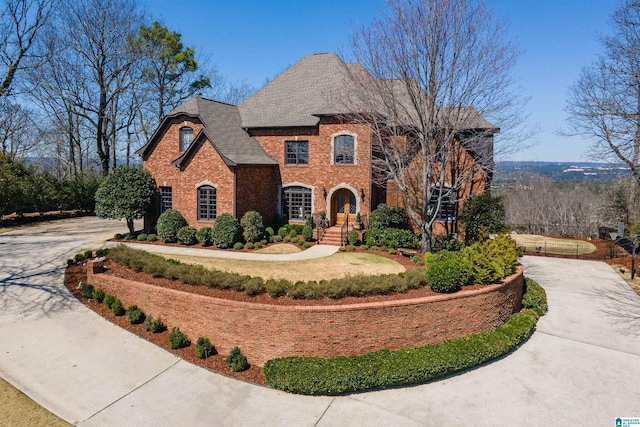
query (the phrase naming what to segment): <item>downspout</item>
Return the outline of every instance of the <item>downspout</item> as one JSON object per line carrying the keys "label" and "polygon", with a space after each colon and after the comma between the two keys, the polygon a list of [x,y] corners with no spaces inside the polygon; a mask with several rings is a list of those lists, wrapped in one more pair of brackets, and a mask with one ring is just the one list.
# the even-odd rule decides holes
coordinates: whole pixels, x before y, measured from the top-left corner
{"label": "downspout", "polygon": [[232,169],[234,170],[233,191],[233,214],[234,218],[237,218],[237,180],[238,166],[236,166]]}

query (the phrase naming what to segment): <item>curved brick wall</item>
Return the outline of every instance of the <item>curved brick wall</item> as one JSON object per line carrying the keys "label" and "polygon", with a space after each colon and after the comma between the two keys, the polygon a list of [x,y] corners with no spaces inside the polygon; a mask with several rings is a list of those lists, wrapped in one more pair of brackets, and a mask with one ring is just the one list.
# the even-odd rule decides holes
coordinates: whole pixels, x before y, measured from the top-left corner
{"label": "curved brick wall", "polygon": [[324,306],[284,306],[250,303],[213,298],[159,287],[102,274],[94,274],[88,266],[88,281],[121,299],[125,305],[136,304],[156,318],[159,314],[169,327],[177,326],[194,341],[200,336],[209,337],[219,353],[226,354],[237,344],[251,363],[261,366],[271,358],[298,355],[327,356],[360,354],[379,349],[397,349],[435,343],[492,329],[506,321],[511,314],[520,310],[523,290],[523,269],[520,265],[515,274],[506,278],[502,284],[486,286],[479,290],[421,298],[357,304]]}

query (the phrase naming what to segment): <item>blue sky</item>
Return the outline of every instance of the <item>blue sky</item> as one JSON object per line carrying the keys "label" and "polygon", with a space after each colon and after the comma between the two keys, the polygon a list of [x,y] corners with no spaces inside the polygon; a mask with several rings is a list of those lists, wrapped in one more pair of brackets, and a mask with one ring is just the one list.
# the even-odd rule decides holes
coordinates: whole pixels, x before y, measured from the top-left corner
{"label": "blue sky", "polygon": [[[254,86],[259,87],[305,55],[311,53],[335,51],[349,57],[348,40],[354,28],[368,23],[381,12],[382,0],[327,0],[321,1],[293,0],[201,0],[177,2],[173,0],[146,0],[147,9],[153,19],[159,20],[172,30],[182,34],[184,43],[211,57],[222,75],[233,80],[246,80]],[[586,161],[589,142],[577,137],[558,136],[557,131],[566,126],[564,109],[568,87],[578,79],[581,68],[590,64],[601,50],[596,36],[609,31],[610,15],[619,3],[615,0],[489,0],[497,16],[508,21],[509,35],[519,43],[523,53],[513,75],[520,80],[524,95],[532,98],[526,108],[531,125],[537,125],[541,130],[532,141],[532,146],[511,156],[509,160],[566,161]]]}

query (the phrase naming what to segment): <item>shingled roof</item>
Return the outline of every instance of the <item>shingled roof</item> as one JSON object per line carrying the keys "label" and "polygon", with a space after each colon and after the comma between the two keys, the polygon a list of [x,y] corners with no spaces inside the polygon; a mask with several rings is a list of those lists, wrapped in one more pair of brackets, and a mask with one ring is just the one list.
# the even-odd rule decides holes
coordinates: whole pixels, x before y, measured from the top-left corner
{"label": "shingled roof", "polygon": [[[241,117],[237,106],[195,96],[191,98],[170,112],[165,118],[154,135],[145,146],[138,150],[138,154],[145,156],[151,148],[160,131],[167,121],[182,114],[198,118],[205,126],[201,132],[218,152],[226,163],[231,166],[240,165],[278,165],[277,161],[267,155],[259,143],[245,132],[241,125]],[[173,164],[180,165],[182,161],[190,155],[190,151],[196,146],[199,134],[181,157],[175,160]]]}
{"label": "shingled roof", "polygon": [[[248,128],[316,126],[321,115],[337,115],[348,114],[354,110],[367,111],[372,108],[385,116],[384,101],[377,107],[371,107],[371,99],[366,102],[357,100],[362,99],[354,90],[352,80],[354,76],[371,77],[360,63],[345,63],[336,53],[320,53],[307,55],[284,71],[238,106],[242,119],[242,126]],[[497,132],[498,128],[489,122],[472,107],[458,107],[449,111],[465,129],[485,129]],[[395,94],[395,98],[405,105],[405,111],[411,112],[411,101],[407,98],[405,84],[399,80],[390,79],[379,81],[387,86],[389,90]],[[442,108],[441,114],[447,115],[447,109]]]}
{"label": "shingled roof", "polygon": [[334,53],[309,54],[284,71],[238,106],[242,117],[242,126],[246,128],[306,126],[315,126],[319,120],[316,114],[334,113],[332,114],[348,113],[348,109],[339,105],[337,99],[332,99],[331,94],[343,88],[348,80],[349,72],[346,64]]}

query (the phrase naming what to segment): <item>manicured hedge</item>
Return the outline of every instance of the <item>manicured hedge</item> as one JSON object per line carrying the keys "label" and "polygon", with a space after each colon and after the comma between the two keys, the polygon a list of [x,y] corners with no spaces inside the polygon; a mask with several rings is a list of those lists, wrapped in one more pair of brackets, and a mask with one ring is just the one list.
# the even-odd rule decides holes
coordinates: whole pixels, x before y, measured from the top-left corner
{"label": "manicured hedge", "polygon": [[145,272],[155,276],[176,280],[192,285],[202,285],[220,289],[232,289],[252,295],[267,293],[274,297],[287,295],[292,298],[301,299],[320,299],[326,297],[337,299],[349,296],[355,296],[378,295],[405,292],[411,289],[416,289],[426,285],[423,271],[419,269],[409,270],[403,273],[372,276],[357,275],[328,280],[303,282],[299,281],[294,283],[288,280],[269,280],[265,282],[263,278],[216,270],[211,270],[199,265],[190,265],[171,260],[140,250],[132,249],[123,244],[111,249],[108,256],[113,261],[137,271]]}
{"label": "manicured hedge", "polygon": [[421,235],[410,230],[390,228],[378,229],[371,228],[365,232],[364,240],[368,246],[390,246],[391,243],[394,247],[414,248],[418,248],[421,240]]}
{"label": "manicured hedge", "polygon": [[[264,373],[267,384],[277,389],[298,394],[317,395],[332,395],[376,389],[425,383],[473,367],[502,356],[514,350],[530,336],[539,317],[534,308],[540,308],[543,303],[544,292],[539,292],[540,287],[532,281],[528,281],[527,292],[523,298],[524,311],[512,315],[507,322],[493,330],[466,337],[450,340],[443,343],[394,351],[382,350],[357,356],[324,358],[312,357],[288,357],[269,360],[264,367]],[[532,291],[536,296],[526,295]]]}

